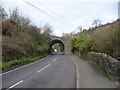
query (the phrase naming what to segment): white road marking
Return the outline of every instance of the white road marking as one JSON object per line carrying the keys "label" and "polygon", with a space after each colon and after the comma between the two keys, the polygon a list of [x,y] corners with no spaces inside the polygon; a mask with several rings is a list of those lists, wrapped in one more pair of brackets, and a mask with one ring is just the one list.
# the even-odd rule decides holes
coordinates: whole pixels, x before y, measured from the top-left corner
{"label": "white road marking", "polygon": [[15,84],[11,86],[6,90],[8,90],[14,87],[23,82],[23,80],[20,81]]}
{"label": "white road marking", "polygon": [[59,58],[57,58],[52,62],[54,62]]}
{"label": "white road marking", "polygon": [[52,64],[49,64],[47,65],[41,69],[37,71],[38,73],[46,68]]}
{"label": "white road marking", "polygon": [[0,76],[3,75],[8,74],[6,73],[11,73],[12,72],[20,69],[26,67],[35,63],[39,61],[41,61],[45,59],[51,55],[49,55],[46,57],[41,59],[29,64],[22,66],[17,68],[4,73],[1,73]]}

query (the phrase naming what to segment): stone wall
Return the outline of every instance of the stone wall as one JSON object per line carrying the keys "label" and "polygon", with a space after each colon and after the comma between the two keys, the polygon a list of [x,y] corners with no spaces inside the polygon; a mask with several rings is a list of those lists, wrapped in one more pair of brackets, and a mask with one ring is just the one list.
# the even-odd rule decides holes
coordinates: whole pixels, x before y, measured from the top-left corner
{"label": "stone wall", "polygon": [[71,36],[64,37],[52,36],[51,37],[52,42],[54,40],[58,40],[62,41],[65,47],[64,53],[67,55],[68,55],[72,54],[71,50],[71,46],[70,46],[69,42],[71,38]]}
{"label": "stone wall", "polygon": [[120,82],[120,61],[119,61],[116,59],[112,58],[112,57],[107,55],[103,53],[99,53],[92,52],[88,53],[87,57],[88,59],[93,61],[96,62],[97,66],[98,64],[102,71],[104,71],[107,75],[111,76],[116,79]]}
{"label": "stone wall", "polygon": [[68,55],[72,54],[71,50],[71,46],[70,46],[69,42],[71,38],[70,36],[66,37],[63,37],[62,40],[65,46],[65,54]]}

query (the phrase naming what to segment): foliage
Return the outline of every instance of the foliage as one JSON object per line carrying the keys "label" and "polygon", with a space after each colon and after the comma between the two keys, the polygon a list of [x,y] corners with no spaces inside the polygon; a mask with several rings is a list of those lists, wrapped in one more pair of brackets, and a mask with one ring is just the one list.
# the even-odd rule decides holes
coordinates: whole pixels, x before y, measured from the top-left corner
{"label": "foliage", "polygon": [[92,46],[91,40],[87,34],[81,34],[79,35],[78,35],[72,38],[70,42],[71,44],[71,46],[75,47],[81,52],[83,52],[90,51]]}
{"label": "foliage", "polygon": [[[4,62],[9,61],[16,59],[18,59],[24,57],[40,56],[46,54],[44,53],[48,53],[49,44],[51,41],[50,36],[52,32],[52,28],[49,24],[45,24],[43,27],[39,27],[35,25],[31,24],[32,23],[30,19],[28,17],[22,16],[17,8],[16,8],[12,10],[9,10],[9,14],[5,16],[6,15],[3,15],[5,19],[2,22],[3,25],[2,26],[3,42],[2,48],[3,46],[3,54],[2,52],[3,60]],[[5,12],[4,10],[4,14],[6,14]],[[42,31],[43,29],[43,33]]]}
{"label": "foliage", "polygon": [[64,46],[62,44],[58,43],[55,44],[51,47],[54,49],[56,49],[62,51],[64,50]]}
{"label": "foliage", "polygon": [[120,31],[118,25],[119,23],[120,25],[120,20],[118,20],[114,22],[113,23],[104,25],[94,28],[89,29],[84,31],[79,34],[74,36],[71,40],[70,42],[72,47],[76,47],[77,49],[78,50],[83,53],[84,51],[86,52],[91,51],[105,53],[113,57],[120,57],[120,38],[119,40],[120,35]]}
{"label": "foliage", "polygon": [[3,35],[7,35],[11,36],[11,35],[13,32],[14,25],[8,20],[4,21],[2,23],[2,33]]}
{"label": "foliage", "polygon": [[119,40],[118,38],[120,37],[120,34],[118,34],[120,31],[119,32],[118,28],[117,24],[118,26],[118,22],[114,22],[113,24],[102,27],[100,27],[96,29],[95,30],[91,35],[91,37],[94,43],[93,50],[94,51],[105,53],[114,57],[119,57],[120,55],[119,56],[119,51],[118,51],[120,48],[118,41],[119,43],[118,39]]}
{"label": "foliage", "polygon": [[31,57],[23,57],[19,59],[12,60],[7,62],[2,62],[2,64],[0,64],[0,66],[3,70],[15,65],[18,65],[22,63],[28,63],[34,61],[35,61],[42,58],[46,56],[48,54],[45,54],[41,56]]}

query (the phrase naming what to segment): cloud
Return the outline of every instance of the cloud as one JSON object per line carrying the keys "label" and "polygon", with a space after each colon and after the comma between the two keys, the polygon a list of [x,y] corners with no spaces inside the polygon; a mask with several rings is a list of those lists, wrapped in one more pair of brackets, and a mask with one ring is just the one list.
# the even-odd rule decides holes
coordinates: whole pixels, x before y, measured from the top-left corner
{"label": "cloud", "polygon": [[[118,2],[120,0],[113,0],[115,1],[111,0],[38,0],[42,2],[57,3],[62,2],[66,3],[67,1],[67,3],[70,2],[68,3],[73,2]],[[30,1],[34,1],[32,0],[27,0]]]}
{"label": "cloud", "polygon": [[[48,13],[55,18],[53,18],[43,13],[29,5],[22,0],[2,0],[2,4],[7,11],[10,7],[12,8],[17,6],[19,8],[23,15],[28,16],[29,16],[32,22],[37,25],[41,25],[41,21],[43,25],[44,24],[47,22],[51,25],[53,26],[54,30],[54,34],[60,36],[63,34],[61,33],[73,32],[77,26],[78,27],[80,25],[84,28],[88,28],[90,27],[94,19],[99,19],[104,23],[110,22],[117,19],[118,12],[117,14],[118,9],[117,2],[118,0],[110,0],[107,2],[108,0],[104,0],[106,1],[105,3],[103,0],[99,2],[96,2],[99,0],[93,1],[95,0],[89,0],[91,1],[86,0],[82,1],[84,0],[38,0],[58,14],[64,18],[65,19],[61,19],[59,18],[54,14],[47,9],[36,2],[32,0],[25,0],[28,1],[34,5],[38,7],[42,10]],[[67,23],[72,23],[74,26],[71,27],[71,26],[64,24]],[[62,22],[66,22],[64,23]],[[113,2],[110,2],[111,1]],[[58,19],[55,19],[56,18]]]}

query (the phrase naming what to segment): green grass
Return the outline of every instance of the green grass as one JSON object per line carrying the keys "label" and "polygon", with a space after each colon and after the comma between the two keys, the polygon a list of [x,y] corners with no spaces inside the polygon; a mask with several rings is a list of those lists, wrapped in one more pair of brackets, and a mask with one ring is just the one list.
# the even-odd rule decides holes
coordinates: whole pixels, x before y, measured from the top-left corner
{"label": "green grass", "polygon": [[2,70],[9,68],[12,66],[18,65],[21,64],[28,63],[34,61],[35,61],[44,57],[48,55],[41,55],[43,56],[31,57],[24,57],[20,59],[10,60],[12,61],[4,62],[0,63],[0,68],[2,68]]}

